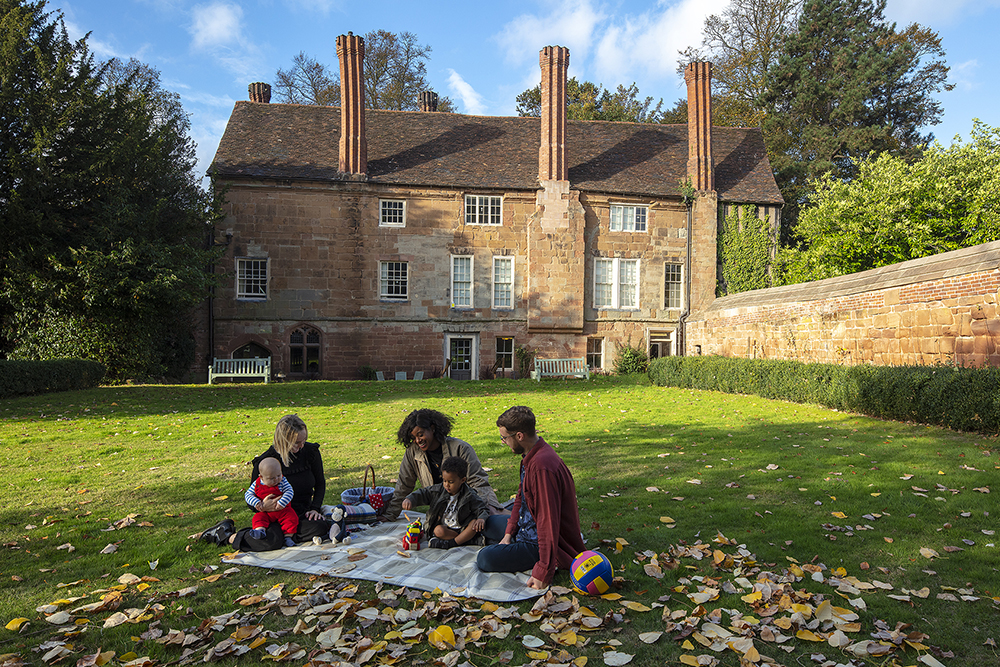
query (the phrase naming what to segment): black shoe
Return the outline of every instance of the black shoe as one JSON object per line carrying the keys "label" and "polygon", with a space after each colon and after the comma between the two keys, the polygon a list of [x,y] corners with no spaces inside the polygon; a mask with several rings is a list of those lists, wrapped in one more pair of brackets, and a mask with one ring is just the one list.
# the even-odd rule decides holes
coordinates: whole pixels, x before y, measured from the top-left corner
{"label": "black shoe", "polygon": [[225,519],[202,533],[200,539],[207,542],[213,543],[220,546],[228,543],[229,539],[235,532],[235,522],[231,519]]}
{"label": "black shoe", "polygon": [[482,534],[478,534],[464,544],[466,545],[471,546],[476,546],[481,547],[486,545],[486,539]]}
{"label": "black shoe", "polygon": [[445,549],[449,549],[458,546],[453,538],[447,540],[435,537],[432,537],[429,541],[429,548]]}

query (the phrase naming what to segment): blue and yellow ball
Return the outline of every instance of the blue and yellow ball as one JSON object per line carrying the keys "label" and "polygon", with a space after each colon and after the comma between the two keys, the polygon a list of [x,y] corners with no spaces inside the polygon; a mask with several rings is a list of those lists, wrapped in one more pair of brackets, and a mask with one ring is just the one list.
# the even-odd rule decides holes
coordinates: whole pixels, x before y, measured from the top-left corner
{"label": "blue and yellow ball", "polygon": [[610,589],[614,575],[612,565],[606,556],[596,551],[589,550],[580,553],[572,563],[570,575],[574,589],[581,594],[602,595]]}

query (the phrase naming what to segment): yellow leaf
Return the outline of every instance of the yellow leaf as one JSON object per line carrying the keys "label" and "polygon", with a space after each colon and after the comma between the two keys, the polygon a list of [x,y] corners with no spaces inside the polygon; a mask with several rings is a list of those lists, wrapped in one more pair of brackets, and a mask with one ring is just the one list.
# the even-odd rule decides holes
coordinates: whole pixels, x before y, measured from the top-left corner
{"label": "yellow leaf", "polygon": [[845,513],[838,511],[834,512],[831,512],[831,515],[837,518],[843,519],[847,519],[847,515]]}
{"label": "yellow leaf", "polygon": [[580,656],[575,659],[570,663],[577,667],[585,667],[588,661],[587,656]]}
{"label": "yellow leaf", "polygon": [[455,645],[455,636],[453,631],[448,625],[442,625],[437,628],[431,630],[428,634],[428,641],[433,645],[442,644],[446,644],[453,648]]}
{"label": "yellow leaf", "polygon": [[690,640],[686,640],[682,643],[681,648],[684,650],[694,650],[694,646]]}
{"label": "yellow leaf", "polygon": [[631,610],[641,612],[646,612],[651,611],[651,608],[644,605],[640,603],[632,601],[626,601],[621,604]]}
{"label": "yellow leaf", "polygon": [[213,498],[214,501],[220,501],[228,499],[228,495],[223,495]]}
{"label": "yellow leaf", "polygon": [[554,641],[560,645],[571,646],[575,645],[577,641],[577,634],[572,630],[568,630],[553,637]]}
{"label": "yellow leaf", "polygon": [[774,620],[774,625],[781,629],[786,630],[790,629],[791,625],[791,619],[786,617],[782,617]]}
{"label": "yellow leaf", "polygon": [[139,584],[136,587],[139,592],[143,591],[149,588],[150,588],[150,584],[144,582]]}
{"label": "yellow leaf", "polygon": [[796,632],[796,637],[800,639],[808,641],[819,642],[824,640],[816,634],[809,630],[805,629],[801,629]]}
{"label": "yellow leaf", "polygon": [[929,647],[918,642],[908,640],[904,640],[906,644],[913,648],[917,650],[922,650],[924,651],[929,650]]}
{"label": "yellow leaf", "polygon": [[125,662],[133,660],[138,657],[137,653],[130,651],[120,656],[119,661],[121,662]]}
{"label": "yellow leaf", "polygon": [[793,564],[789,568],[789,570],[794,576],[799,577],[804,577],[804,571],[797,565]]}
{"label": "yellow leaf", "polygon": [[615,593],[609,593],[599,596],[603,599],[608,600],[612,600],[612,601],[621,599],[623,596],[619,594]]}
{"label": "yellow leaf", "polygon": [[689,655],[685,654],[680,657],[680,660],[683,664],[692,666],[693,667],[699,667],[699,662],[696,656]]}
{"label": "yellow leaf", "polygon": [[877,493],[871,493],[870,495],[874,497],[878,497],[882,494],[879,492],[875,492]]}
{"label": "yellow leaf", "polygon": [[938,552],[933,549],[925,547],[921,547],[919,551],[921,555],[926,558],[931,559],[939,556]]}
{"label": "yellow leaf", "polygon": [[754,663],[760,662],[761,658],[759,652],[754,648],[756,647],[751,646],[747,652],[743,654],[743,660]]}
{"label": "yellow leaf", "polygon": [[803,614],[804,617],[808,619],[813,614],[813,609],[808,605],[799,603],[795,603],[790,606],[791,611]]}
{"label": "yellow leaf", "polygon": [[762,600],[762,594],[759,590],[754,592],[743,596],[740,598],[745,602],[749,604]]}
{"label": "yellow leaf", "polygon": [[5,629],[12,631],[19,631],[23,624],[29,621],[29,618],[19,617],[12,620],[6,624]]}
{"label": "yellow leaf", "polygon": [[668,516],[661,516],[659,520],[663,523],[675,523],[674,519]]}
{"label": "yellow leaf", "polygon": [[547,660],[549,656],[549,652],[540,651],[542,652],[534,651],[528,651],[527,653],[528,657],[534,660]]}

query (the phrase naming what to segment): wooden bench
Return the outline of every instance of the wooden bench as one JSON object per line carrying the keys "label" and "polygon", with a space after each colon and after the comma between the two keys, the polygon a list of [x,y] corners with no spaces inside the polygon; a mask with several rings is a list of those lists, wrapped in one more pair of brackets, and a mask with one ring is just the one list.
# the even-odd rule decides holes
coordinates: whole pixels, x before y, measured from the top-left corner
{"label": "wooden bench", "polygon": [[590,372],[585,358],[549,359],[538,359],[534,359],[535,369],[532,373],[532,377],[540,382],[543,377],[580,377],[589,380]]}
{"label": "wooden bench", "polygon": [[208,367],[208,383],[212,385],[213,379],[222,377],[239,378],[249,378],[262,377],[265,383],[269,382],[271,374],[271,358],[235,359],[224,359],[214,358],[212,365]]}

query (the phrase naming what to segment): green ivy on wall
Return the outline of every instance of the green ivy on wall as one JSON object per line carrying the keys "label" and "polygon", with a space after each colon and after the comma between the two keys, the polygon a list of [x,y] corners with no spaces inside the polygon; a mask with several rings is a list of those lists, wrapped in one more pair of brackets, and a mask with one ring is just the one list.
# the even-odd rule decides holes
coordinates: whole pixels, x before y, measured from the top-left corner
{"label": "green ivy on wall", "polygon": [[770,265],[770,247],[769,220],[758,218],[756,206],[750,205],[730,208],[728,215],[723,220],[722,228],[718,236],[718,255],[722,270],[722,276],[717,288],[717,296],[723,296],[771,286]]}

